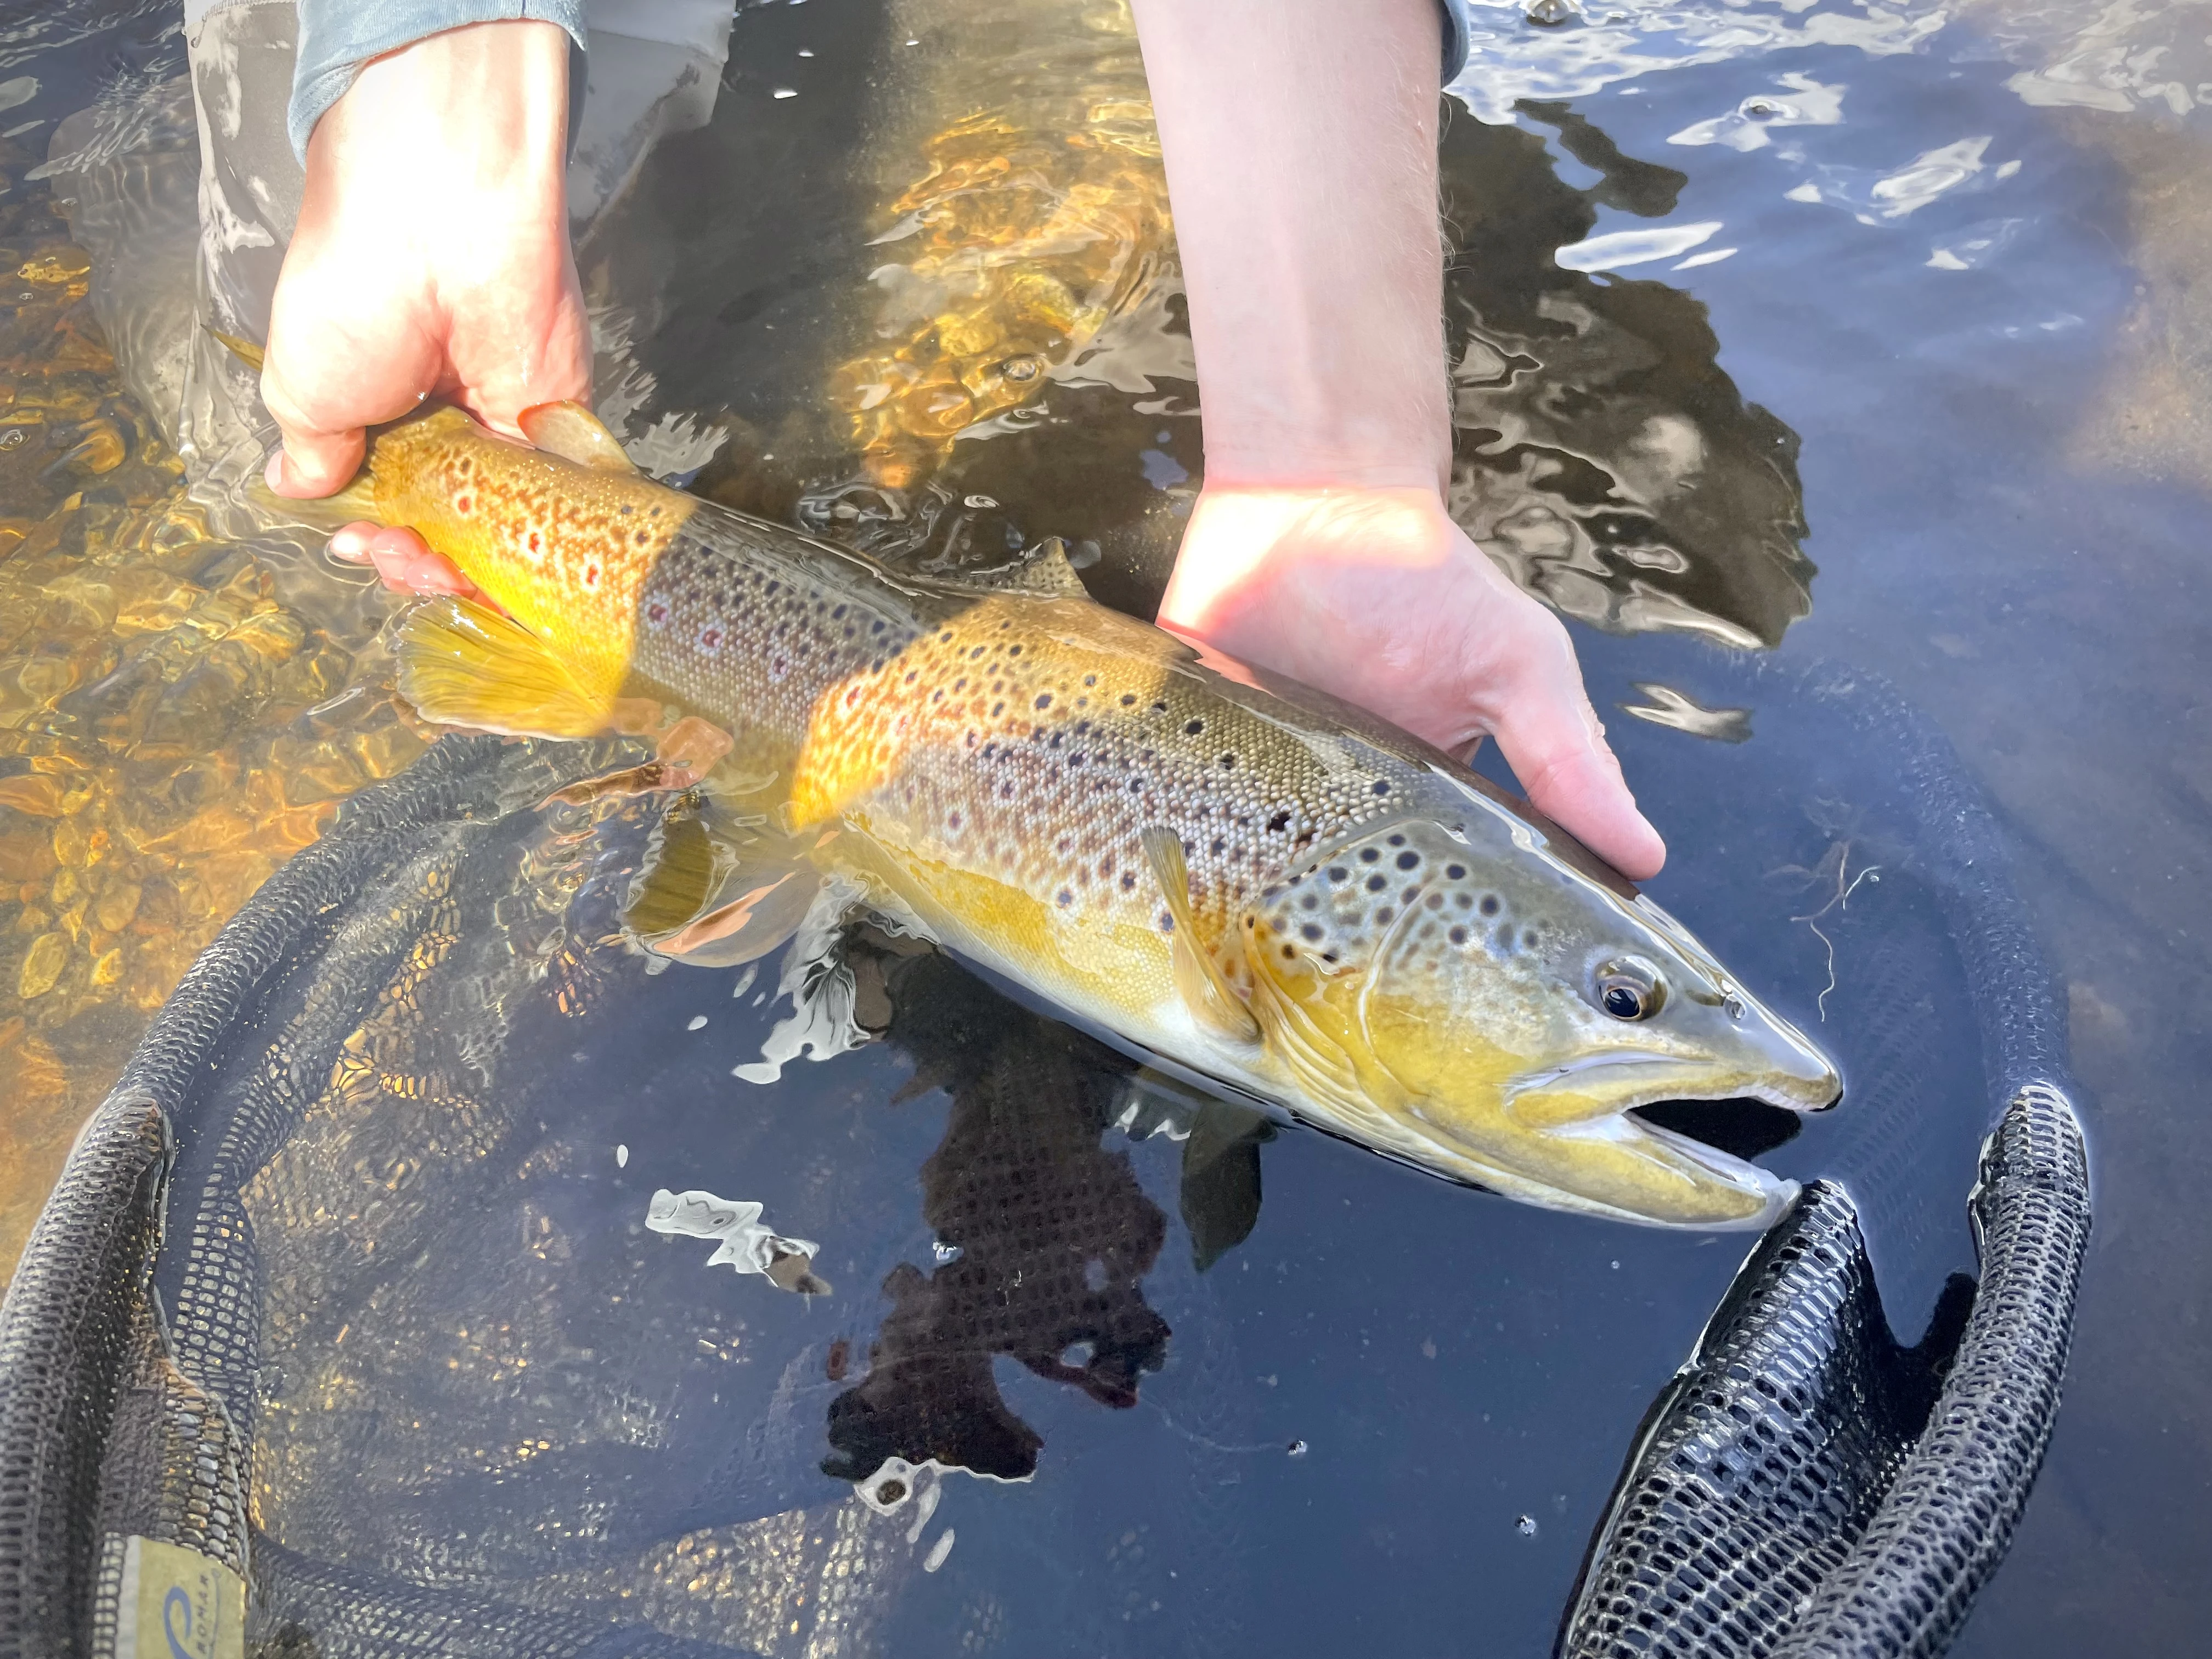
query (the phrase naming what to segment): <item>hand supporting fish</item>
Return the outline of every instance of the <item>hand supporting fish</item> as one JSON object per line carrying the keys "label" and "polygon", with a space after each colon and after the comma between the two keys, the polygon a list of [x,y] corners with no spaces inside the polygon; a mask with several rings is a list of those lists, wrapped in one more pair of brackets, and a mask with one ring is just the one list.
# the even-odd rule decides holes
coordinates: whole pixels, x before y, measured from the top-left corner
{"label": "hand supporting fish", "polygon": [[418,605],[400,629],[401,690],[430,720],[557,738],[637,728],[640,708],[716,728],[730,745],[689,744],[701,781],[664,825],[627,915],[643,943],[691,962],[733,965],[783,945],[825,881],[856,882],[882,910],[1132,1052],[1429,1170],[1544,1206],[1669,1226],[1765,1227],[1794,1196],[1794,1184],[1634,1115],[1656,1101],[1750,1097],[1802,1112],[1833,1103],[1838,1073],[1802,1035],[1745,993],[1678,923],[1549,823],[1440,754],[1344,705],[1211,656],[1092,602],[1052,544],[1011,587],[896,574],[850,551],[673,491],[637,473],[588,410],[562,404],[524,416],[534,450],[492,434],[455,408],[433,406],[374,434],[362,477],[327,502],[270,501],[283,513],[410,526],[506,613],[448,594]]}

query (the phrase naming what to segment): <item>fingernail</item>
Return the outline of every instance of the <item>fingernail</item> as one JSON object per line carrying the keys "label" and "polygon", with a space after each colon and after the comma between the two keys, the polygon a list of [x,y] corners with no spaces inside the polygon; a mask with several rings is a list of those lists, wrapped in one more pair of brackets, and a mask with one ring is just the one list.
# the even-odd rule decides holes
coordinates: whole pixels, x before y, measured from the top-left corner
{"label": "fingernail", "polygon": [[273,491],[279,488],[282,478],[283,452],[281,447],[270,453],[264,466],[264,483]]}

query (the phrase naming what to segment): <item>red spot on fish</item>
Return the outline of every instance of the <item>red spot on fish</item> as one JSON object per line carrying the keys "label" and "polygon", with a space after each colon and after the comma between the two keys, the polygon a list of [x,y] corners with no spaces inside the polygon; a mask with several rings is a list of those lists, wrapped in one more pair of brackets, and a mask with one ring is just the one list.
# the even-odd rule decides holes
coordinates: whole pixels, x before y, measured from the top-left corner
{"label": "red spot on fish", "polygon": [[454,501],[456,511],[465,517],[471,513],[473,505],[473,496],[465,493],[456,496]]}
{"label": "red spot on fish", "polygon": [[588,591],[595,591],[600,581],[603,568],[596,558],[586,560],[582,568],[581,576],[582,586]]}
{"label": "red spot on fish", "polygon": [[665,602],[653,601],[647,605],[646,614],[649,627],[657,631],[665,628],[672,614]]}
{"label": "red spot on fish", "polygon": [[697,637],[697,646],[709,656],[719,654],[726,636],[724,629],[719,622],[714,622],[702,628]]}
{"label": "red spot on fish", "polygon": [[841,1337],[833,1341],[829,1350],[825,1370],[827,1379],[833,1382],[845,1381],[849,1363],[849,1344],[847,1339]]}

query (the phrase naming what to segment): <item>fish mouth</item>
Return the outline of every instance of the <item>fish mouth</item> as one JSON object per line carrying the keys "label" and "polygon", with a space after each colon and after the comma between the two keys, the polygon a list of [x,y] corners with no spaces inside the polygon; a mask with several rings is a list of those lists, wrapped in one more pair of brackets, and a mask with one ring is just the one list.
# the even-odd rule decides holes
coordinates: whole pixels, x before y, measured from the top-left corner
{"label": "fish mouth", "polygon": [[[1825,1109],[1836,1097],[1836,1077],[1823,1061],[1800,1065],[1791,1073],[1765,1073],[1662,1054],[1614,1051],[1526,1075],[1507,1087],[1504,1099],[1504,1139],[1478,1130],[1458,1135],[1445,1123],[1431,1121],[1462,1152],[1500,1172],[1484,1180],[1540,1204],[1657,1226],[1699,1230],[1764,1230],[1778,1220],[1796,1197],[1799,1186],[1749,1160],[1789,1136],[1773,1133],[1777,1116]],[[1727,1147],[1692,1131],[1716,1127]],[[1741,1133],[1751,1114],[1759,1127]]]}

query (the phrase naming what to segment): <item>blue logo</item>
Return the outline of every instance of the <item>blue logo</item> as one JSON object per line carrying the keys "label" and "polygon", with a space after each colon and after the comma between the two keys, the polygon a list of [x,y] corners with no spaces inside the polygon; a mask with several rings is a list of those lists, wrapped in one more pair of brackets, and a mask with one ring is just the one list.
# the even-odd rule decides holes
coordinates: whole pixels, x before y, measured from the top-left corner
{"label": "blue logo", "polygon": [[[191,1634],[193,1613],[189,1596],[182,1587],[172,1587],[164,1598],[162,1611],[163,1632],[167,1641],[172,1659],[198,1659],[197,1656],[186,1649],[181,1638],[189,1638]],[[184,1624],[181,1632],[176,1627],[173,1618],[180,1612]]]}

